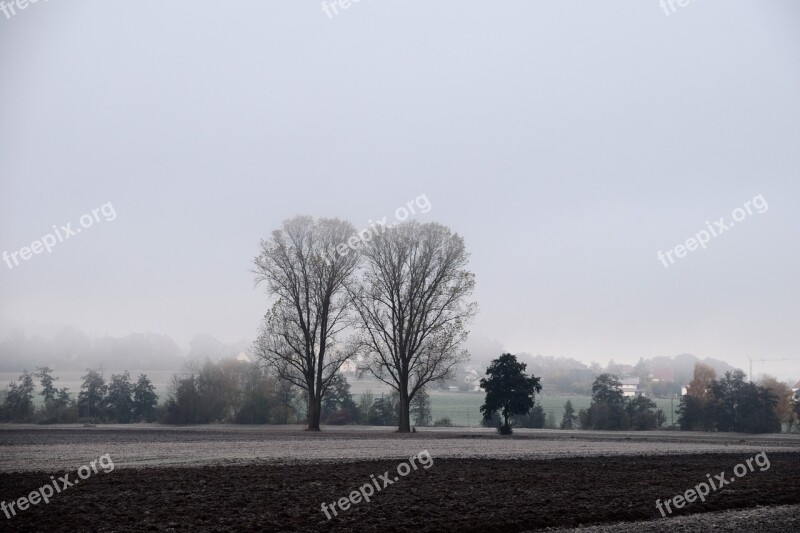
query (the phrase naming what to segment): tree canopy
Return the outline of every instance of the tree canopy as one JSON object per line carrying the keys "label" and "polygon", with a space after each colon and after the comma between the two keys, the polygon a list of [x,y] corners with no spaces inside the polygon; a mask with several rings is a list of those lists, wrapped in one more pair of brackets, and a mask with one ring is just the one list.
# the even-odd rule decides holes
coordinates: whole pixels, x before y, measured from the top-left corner
{"label": "tree canopy", "polygon": [[484,419],[491,419],[494,413],[499,410],[503,419],[503,425],[499,428],[502,433],[511,433],[509,418],[515,415],[526,415],[533,407],[535,393],[541,391],[540,379],[526,374],[526,364],[518,361],[514,354],[506,353],[492,361],[486,372],[487,377],[480,380],[481,387],[486,391],[485,403],[479,408],[483,415]]}

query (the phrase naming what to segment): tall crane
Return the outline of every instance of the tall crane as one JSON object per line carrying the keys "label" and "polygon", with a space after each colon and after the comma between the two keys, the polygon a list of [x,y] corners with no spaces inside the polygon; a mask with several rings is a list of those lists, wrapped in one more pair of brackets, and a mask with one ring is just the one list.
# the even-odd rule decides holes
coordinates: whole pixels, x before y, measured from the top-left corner
{"label": "tall crane", "polygon": [[753,382],[753,371],[752,367],[753,361],[758,361],[762,362],[762,374],[763,372],[763,366],[765,362],[787,361],[790,360],[786,358],[774,359],[755,359],[751,357],[748,357],[750,365],[749,366],[749,373],[750,381]]}

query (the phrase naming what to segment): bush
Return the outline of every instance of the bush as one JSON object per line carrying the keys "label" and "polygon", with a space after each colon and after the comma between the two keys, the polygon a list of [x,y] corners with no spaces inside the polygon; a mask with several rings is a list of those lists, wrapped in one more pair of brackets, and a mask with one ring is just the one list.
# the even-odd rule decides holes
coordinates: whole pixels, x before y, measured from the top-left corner
{"label": "bush", "polygon": [[79,422],[78,409],[74,402],[66,406],[52,409],[43,408],[40,412],[39,424],[67,424]]}
{"label": "bush", "polygon": [[515,427],[540,429],[545,427],[545,422],[546,418],[542,407],[536,404],[527,414],[513,417],[513,424]]}
{"label": "bush", "polygon": [[338,410],[330,415],[327,419],[327,424],[334,425],[348,425],[354,423],[354,414],[352,409],[344,407]]}
{"label": "bush", "polygon": [[435,421],[433,425],[435,427],[454,427],[454,425],[449,417],[444,417]]}
{"label": "bush", "polygon": [[389,395],[384,395],[374,400],[367,416],[367,421],[369,425],[382,426],[394,426],[399,424],[399,414],[400,408],[399,399],[399,395],[396,390],[392,390]]}
{"label": "bush", "polygon": [[510,435],[514,432],[510,424],[508,425],[500,425],[498,428],[498,433],[501,435]]}
{"label": "bush", "polygon": [[170,385],[168,398],[162,412],[162,421],[169,424],[198,424],[220,422],[234,422],[246,424],[256,424],[271,423],[282,424],[294,422],[299,398],[294,387],[284,380],[276,381],[260,365],[230,360],[217,363],[207,362],[200,367],[189,370],[183,376],[175,375]]}

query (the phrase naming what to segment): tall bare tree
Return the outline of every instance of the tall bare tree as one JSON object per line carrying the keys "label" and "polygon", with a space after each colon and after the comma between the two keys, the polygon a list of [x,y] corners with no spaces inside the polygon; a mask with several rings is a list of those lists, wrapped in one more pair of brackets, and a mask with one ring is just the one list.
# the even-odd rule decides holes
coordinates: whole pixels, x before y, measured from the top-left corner
{"label": "tall bare tree", "polygon": [[308,400],[308,429],[319,431],[322,399],[337,371],[355,352],[354,345],[340,339],[347,325],[352,306],[346,286],[351,282],[359,261],[358,252],[345,246],[340,247],[342,253],[330,255],[329,251],[346,242],[356,233],[351,223],[335,219],[321,219],[315,222],[311,217],[299,216],[283,222],[282,229],[274,231],[270,240],[261,242],[261,253],[253,260],[256,283],[266,282],[268,295],[277,298],[272,308],[265,317],[254,347],[257,355],[276,371],[279,376],[304,390]]}
{"label": "tall bare tree", "polygon": [[443,380],[451,376],[456,366],[468,358],[468,353],[460,347],[468,334],[464,326],[475,314],[477,305],[466,301],[474,287],[474,275],[466,269],[468,258],[463,239],[445,226],[435,223],[405,222],[377,235],[363,252],[365,263],[363,276],[352,292],[359,318],[360,339],[366,356],[361,363],[361,368],[398,391],[400,398],[399,432],[410,432],[410,402],[426,383]]}

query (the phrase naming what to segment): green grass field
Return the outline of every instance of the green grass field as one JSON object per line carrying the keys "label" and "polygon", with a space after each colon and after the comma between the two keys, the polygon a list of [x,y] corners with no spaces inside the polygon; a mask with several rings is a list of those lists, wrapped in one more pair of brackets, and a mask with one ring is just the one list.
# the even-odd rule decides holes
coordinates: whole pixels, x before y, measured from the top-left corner
{"label": "green grass field", "polygon": [[[485,397],[482,393],[447,392],[435,390],[430,393],[432,417],[433,421],[448,416],[456,426],[471,427],[479,427],[481,420],[480,407],[483,403]],[[535,399],[536,405],[542,406],[546,416],[553,414],[558,426],[563,416],[565,402],[570,399],[576,412],[589,407],[591,400],[590,396],[570,395],[537,395]],[[356,400],[365,391],[370,390],[376,397],[389,392],[389,386],[382,387],[374,382],[351,380],[351,392]],[[669,399],[653,399],[659,409],[663,410],[667,418],[666,424],[677,423],[679,401],[675,399],[673,407],[675,411],[672,419],[670,415],[671,405]]]}
{"label": "green grass field", "polygon": [[[449,417],[455,425],[475,427],[480,425],[481,418],[480,407],[484,400],[484,395],[479,393],[454,393],[438,392],[431,394],[431,403],[432,419],[436,420],[443,417]],[[570,399],[576,412],[589,407],[591,400],[590,396],[550,395],[537,395],[535,402],[543,408],[546,416],[553,414],[557,424],[560,424],[564,410],[564,403]],[[673,421],[670,417],[670,399],[654,399],[659,409],[663,410],[667,417],[667,425]],[[676,411],[674,415],[674,421],[677,422],[678,415]],[[674,409],[678,409],[678,402],[674,401]]]}

